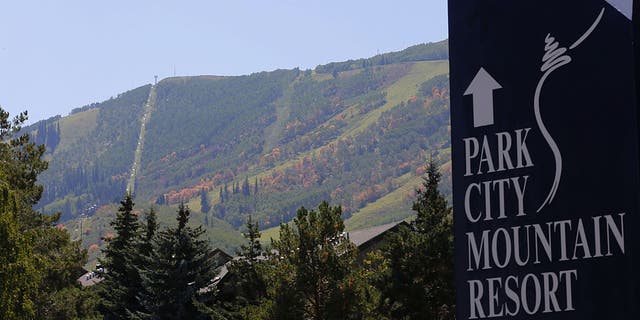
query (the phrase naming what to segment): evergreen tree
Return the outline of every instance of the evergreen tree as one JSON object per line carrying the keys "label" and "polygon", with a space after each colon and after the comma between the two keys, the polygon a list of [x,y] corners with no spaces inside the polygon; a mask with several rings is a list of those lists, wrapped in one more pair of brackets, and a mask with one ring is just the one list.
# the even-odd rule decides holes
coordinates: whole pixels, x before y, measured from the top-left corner
{"label": "evergreen tree", "polygon": [[164,201],[164,199],[163,195],[161,195],[157,197],[155,203],[155,204],[160,205],[162,205]]}
{"label": "evergreen tree", "polygon": [[222,187],[220,187],[219,198],[219,203],[222,204],[224,203],[224,196]]}
{"label": "evergreen tree", "polygon": [[363,298],[357,294],[362,281],[358,280],[356,265],[356,248],[344,234],[344,224],[341,218],[341,206],[332,207],[324,201],[317,210],[307,211],[304,207],[298,210],[293,227],[286,224],[281,224],[280,239],[271,241],[274,251],[268,261],[271,265],[269,277],[268,302],[264,304],[269,307],[270,319],[353,319],[368,318],[363,309]]}
{"label": "evergreen tree", "polygon": [[252,263],[256,263],[263,253],[262,245],[260,241],[261,233],[259,230],[259,225],[257,222],[253,223],[252,216],[249,216],[246,226],[247,232],[242,235],[249,241],[249,245],[242,245],[237,253],[239,256],[243,257],[248,261]]}
{"label": "evergreen tree", "polygon": [[245,196],[249,196],[251,192],[251,190],[249,182],[248,177],[245,177],[245,179],[242,186],[242,194]]}
{"label": "evergreen tree", "polygon": [[[56,302],[71,299],[65,295],[77,296],[75,295],[83,296],[77,286],[77,272],[87,262],[87,255],[86,250],[81,249],[81,245],[80,241],[71,242],[69,233],[65,230],[59,229],[51,225],[50,227],[38,230],[36,237],[40,243],[34,248],[34,252],[39,255],[39,261],[47,268],[43,268],[39,293],[36,300],[37,310],[36,319],[55,319],[56,309]],[[88,295],[83,297],[90,298]]]}
{"label": "evergreen tree", "polygon": [[[39,280],[41,276],[37,269],[36,262],[30,256],[34,246],[32,239],[19,231],[19,226],[13,214],[15,210],[14,206],[16,201],[13,194],[9,191],[7,185],[1,186],[0,203],[0,315],[1,319],[32,319],[35,314],[35,307],[31,293],[37,290]],[[0,175],[0,181],[4,182],[5,178]]]}
{"label": "evergreen tree", "polygon": [[61,134],[60,125],[60,121],[57,121],[56,124],[56,139],[54,148],[58,146],[61,140]]}
{"label": "evergreen tree", "polygon": [[154,208],[152,206],[146,214],[144,227],[141,242],[141,247],[140,252],[143,254],[149,255],[153,248],[153,240],[158,230],[159,226],[157,219],[157,215]]}
{"label": "evergreen tree", "polygon": [[413,210],[417,212],[417,218],[411,223],[410,227],[401,226],[398,231],[389,237],[388,244],[383,250],[388,262],[389,271],[380,281],[385,301],[384,309],[388,310],[393,318],[412,319],[454,319],[455,313],[455,296],[453,258],[453,224],[452,211],[443,196],[438,190],[438,186],[441,176],[434,160],[429,161],[422,188],[417,190],[417,197],[413,205]]}
{"label": "evergreen tree", "polygon": [[20,135],[21,126],[27,119],[27,112],[21,113],[12,120],[9,120],[9,114],[0,107],[0,142],[0,158],[2,161],[0,168],[4,173],[5,181],[16,196],[17,204],[16,208],[18,217],[24,225],[24,227],[36,227],[41,225],[42,219],[47,219],[40,214],[28,209],[39,201],[43,191],[43,187],[36,184],[38,175],[48,168],[48,163],[41,159],[45,151],[45,147],[31,142],[28,134]]}
{"label": "evergreen tree", "polygon": [[254,223],[250,215],[246,225],[248,231],[242,235],[248,240],[248,243],[241,246],[239,251],[236,252],[239,257],[239,259],[233,261],[230,266],[229,271],[237,277],[237,291],[236,295],[237,303],[241,305],[252,304],[257,305],[262,298],[266,296],[266,284],[263,276],[264,268],[261,258],[264,254],[260,240],[261,235],[258,223]]}
{"label": "evergreen tree", "polygon": [[81,289],[77,287],[74,271],[86,263],[86,250],[82,250],[79,242],[72,242],[69,235],[66,231],[54,227],[61,214],[44,215],[32,209],[42,197],[43,187],[36,184],[38,175],[47,169],[48,163],[42,159],[46,147],[32,143],[30,135],[21,133],[21,126],[27,119],[27,112],[22,113],[10,120],[7,112],[0,107],[0,319],[53,319],[57,317],[54,306],[57,301],[65,300],[72,296],[76,296],[76,302],[88,307],[74,314],[78,317],[87,317],[95,315],[89,300],[94,298],[83,294]]}
{"label": "evergreen tree", "polygon": [[144,302],[149,309],[149,319],[209,319],[213,312],[197,300],[208,291],[208,287],[216,274],[215,263],[208,240],[202,237],[205,232],[201,225],[195,228],[188,225],[190,210],[182,204],[179,208],[177,220],[178,226],[169,228],[158,233],[154,241],[151,263],[143,274],[144,289],[151,295]]}
{"label": "evergreen tree", "polygon": [[154,248],[153,244],[158,232],[159,225],[157,221],[157,215],[154,208],[151,207],[145,217],[145,222],[142,227],[142,232],[138,241],[138,251],[134,254],[135,258],[135,262],[134,265],[139,276],[141,286],[137,295],[139,306],[134,315],[132,312],[132,318],[148,318],[150,309],[149,300],[152,296],[151,294],[144,285],[143,280],[144,275],[147,270],[147,266],[151,264],[153,260],[153,252]]}
{"label": "evergreen tree", "polygon": [[46,141],[46,128],[45,123],[44,121],[40,121],[38,124],[38,127],[36,135],[35,140],[34,142],[38,145],[44,145]]}
{"label": "evergreen tree", "polygon": [[211,209],[210,200],[209,202],[208,193],[203,187],[200,191],[200,195],[201,211],[203,213],[208,213]]}
{"label": "evergreen tree", "polygon": [[59,122],[57,122],[56,125],[50,124],[52,125],[46,125],[45,130],[45,140],[46,140],[45,144],[48,150],[51,152],[55,151],[55,149],[58,145],[60,141],[60,137]]}
{"label": "evergreen tree", "polygon": [[102,290],[103,302],[101,307],[107,319],[128,319],[133,317],[141,308],[137,298],[142,288],[140,275],[137,264],[138,260],[138,241],[140,237],[141,226],[137,216],[133,212],[134,205],[131,194],[127,194],[121,202],[115,220],[111,222],[116,234],[113,238],[106,238],[107,245],[103,250],[104,258],[100,261],[105,270],[101,275],[104,279],[102,283]]}
{"label": "evergreen tree", "polygon": [[14,137],[20,130],[20,124],[26,121],[26,113],[22,113],[10,121],[9,114],[0,107],[0,164],[0,218],[0,318],[15,319],[30,319],[34,318],[36,311],[34,292],[38,292],[38,284],[43,276],[38,268],[38,261],[34,259],[31,254],[35,246],[34,235],[30,221],[33,216],[27,209],[31,203],[20,193],[33,191],[31,181],[21,179],[20,175],[27,172],[18,172],[22,158],[20,147],[28,146],[38,161],[44,152],[29,142],[30,136]]}
{"label": "evergreen tree", "polygon": [[258,179],[256,176],[254,184],[254,196],[258,195]]}

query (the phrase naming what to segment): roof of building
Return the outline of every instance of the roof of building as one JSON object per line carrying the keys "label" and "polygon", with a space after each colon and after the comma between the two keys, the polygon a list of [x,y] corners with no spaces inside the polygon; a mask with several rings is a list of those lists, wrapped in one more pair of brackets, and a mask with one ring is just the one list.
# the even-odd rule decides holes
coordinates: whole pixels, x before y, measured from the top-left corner
{"label": "roof of building", "polygon": [[225,263],[233,259],[233,256],[232,256],[221,249],[220,248],[216,248],[212,250],[211,255],[216,256],[219,258],[218,263],[224,264]]}
{"label": "roof of building", "polygon": [[[210,254],[216,261],[218,267],[221,267],[221,275],[214,280],[214,282],[220,281],[219,278],[224,277],[228,272],[227,268],[225,264],[234,258],[233,257],[219,248],[215,248]],[[86,272],[80,276],[77,280],[83,287],[95,285],[103,280],[96,272],[92,271],[88,271],[84,270]]]}
{"label": "roof of building", "polygon": [[398,221],[386,224],[368,228],[364,229],[354,230],[347,233],[349,237],[350,241],[359,247],[380,236],[386,232],[400,224],[405,223],[404,221]]}
{"label": "roof of building", "polygon": [[[355,230],[346,233],[350,241],[358,247],[366,246],[374,240],[380,238],[388,231],[401,224],[406,224],[406,221],[397,221],[391,223],[363,229]],[[230,275],[229,268],[228,268],[232,262],[242,259],[242,257],[234,257],[219,267],[217,276],[215,277],[210,285],[204,288],[200,289],[201,293],[210,291],[217,287],[222,280],[223,282],[225,278]],[[257,260],[267,260],[267,256],[261,255]]]}

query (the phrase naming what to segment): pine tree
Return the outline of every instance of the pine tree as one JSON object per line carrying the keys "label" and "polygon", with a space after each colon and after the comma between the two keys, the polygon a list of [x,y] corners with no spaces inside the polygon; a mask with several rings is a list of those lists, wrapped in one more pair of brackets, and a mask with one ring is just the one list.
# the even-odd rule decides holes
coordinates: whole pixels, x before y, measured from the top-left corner
{"label": "pine tree", "polygon": [[[79,294],[81,290],[77,286],[73,271],[78,269],[86,263],[86,250],[82,250],[79,242],[72,242],[67,232],[54,227],[61,214],[43,215],[32,208],[42,197],[43,187],[36,184],[38,175],[47,169],[48,163],[42,159],[46,147],[32,143],[30,134],[21,133],[21,126],[27,119],[27,112],[21,113],[10,121],[9,114],[0,107],[0,319],[54,319],[57,313],[52,308],[56,302],[75,296],[77,303],[85,305],[90,298],[85,295]],[[89,307],[74,315],[79,318],[94,315],[93,309]]]}
{"label": "pine tree", "polygon": [[417,212],[417,217],[410,227],[401,226],[398,231],[389,237],[388,245],[383,250],[389,264],[390,272],[385,276],[381,280],[383,294],[387,302],[385,309],[389,310],[393,318],[420,319],[453,319],[455,314],[455,295],[453,261],[453,225],[452,212],[444,197],[437,189],[442,175],[438,172],[437,164],[434,160],[430,160],[427,167],[427,171],[421,188],[416,191],[417,197],[413,204],[413,210]]}
{"label": "pine tree", "polygon": [[35,143],[38,145],[44,145],[46,141],[46,128],[45,123],[44,121],[40,121],[38,124],[38,128],[37,133],[35,139]]}
{"label": "pine tree", "polygon": [[200,198],[201,208],[201,212],[206,214],[207,213],[211,210],[211,207],[210,202],[208,197],[208,193],[203,187],[200,191]]}
{"label": "pine tree", "polygon": [[233,194],[235,195],[239,193],[240,191],[239,183],[238,182],[234,182],[233,189]]}
{"label": "pine tree", "polygon": [[60,136],[59,123],[58,121],[56,125],[50,124],[52,125],[43,125],[44,129],[43,136],[43,140],[46,147],[50,152],[53,152],[59,143],[60,141]]}
{"label": "pine tree", "polygon": [[34,205],[40,200],[43,191],[43,187],[36,184],[38,175],[48,168],[48,163],[41,159],[45,152],[45,145],[32,143],[28,134],[21,134],[21,126],[27,119],[27,111],[21,113],[12,120],[9,120],[9,114],[0,107],[0,142],[0,158],[2,161],[0,168],[4,173],[4,177],[5,181],[14,193],[18,202],[16,208],[18,215],[19,222],[24,223],[24,227],[39,227],[44,217],[29,208]]}
{"label": "pine tree", "polygon": [[158,205],[162,205],[166,204],[165,196],[164,195],[160,195],[160,197],[159,195],[155,202]]}
{"label": "pine tree", "polygon": [[242,194],[245,196],[249,196],[251,192],[251,190],[249,182],[248,177],[245,177],[245,179],[242,186]]}
{"label": "pine tree", "polygon": [[286,224],[281,225],[279,240],[272,241],[274,252],[268,261],[272,264],[268,290],[271,308],[271,317],[277,319],[339,319],[362,318],[364,311],[362,310],[363,302],[357,294],[359,282],[356,273],[356,248],[344,234],[344,224],[341,218],[341,206],[332,207],[324,201],[317,210],[307,211],[304,207],[298,210],[293,227]]}
{"label": "pine tree", "polygon": [[[2,185],[0,197],[0,309],[0,319],[26,319],[33,318],[35,314],[34,302],[31,293],[37,290],[41,275],[36,268],[36,261],[30,258],[34,245],[31,239],[20,232],[18,223],[14,217],[15,208],[14,206],[16,201],[13,194],[9,191],[7,185]],[[0,182],[4,182],[5,178],[0,175]]]}
{"label": "pine tree", "polygon": [[262,246],[260,241],[261,233],[259,230],[259,225],[257,222],[253,223],[252,216],[249,216],[246,226],[247,232],[242,235],[249,241],[249,245],[242,245],[239,252],[237,252],[239,256],[241,256],[245,258],[249,261],[253,263],[257,262],[259,258],[263,253]]}
{"label": "pine tree", "polygon": [[141,280],[137,264],[138,252],[138,241],[140,237],[141,226],[137,216],[133,212],[134,205],[131,194],[127,194],[121,202],[115,220],[111,222],[116,234],[113,238],[104,240],[108,243],[103,251],[104,257],[100,262],[106,271],[100,274],[104,279],[102,286],[103,303],[101,307],[107,319],[128,319],[142,309],[137,297],[142,288]]}
{"label": "pine tree", "polygon": [[205,231],[201,226],[194,228],[188,225],[190,210],[181,203],[177,219],[178,223],[177,227],[171,227],[158,233],[154,241],[151,263],[143,275],[144,289],[151,294],[145,302],[149,309],[151,319],[208,319],[213,311],[205,307],[198,299],[203,293],[216,275],[215,263],[208,240],[203,238]]}
{"label": "pine tree", "polygon": [[258,193],[258,179],[256,176],[254,184],[254,195],[255,197]]}
{"label": "pine tree", "polygon": [[56,124],[56,141],[55,146],[56,148],[59,144],[61,140],[61,134],[60,125],[60,121],[57,121]]}
{"label": "pine tree", "polygon": [[137,296],[139,307],[131,316],[133,318],[149,318],[149,310],[151,307],[149,301],[152,296],[146,289],[143,282],[145,272],[147,272],[147,267],[154,261],[153,252],[154,248],[153,244],[158,232],[159,225],[157,221],[157,215],[154,208],[151,207],[145,217],[145,224],[141,227],[142,232],[138,241],[138,250],[135,254],[135,261],[134,265],[140,278],[140,288],[137,294]]}
{"label": "pine tree", "polygon": [[248,240],[248,244],[243,244],[237,254],[240,258],[232,262],[229,270],[238,277],[237,286],[237,294],[238,304],[242,305],[251,304],[258,304],[260,299],[266,296],[266,284],[263,276],[264,268],[260,259],[263,255],[263,251],[260,239],[261,234],[258,223],[254,223],[250,215],[246,224],[247,232],[242,234]]}
{"label": "pine tree", "polygon": [[152,251],[153,247],[153,240],[155,237],[158,230],[159,226],[157,219],[157,215],[154,208],[152,206],[146,215],[145,219],[145,223],[143,227],[143,231],[140,251],[144,254],[148,254]]}

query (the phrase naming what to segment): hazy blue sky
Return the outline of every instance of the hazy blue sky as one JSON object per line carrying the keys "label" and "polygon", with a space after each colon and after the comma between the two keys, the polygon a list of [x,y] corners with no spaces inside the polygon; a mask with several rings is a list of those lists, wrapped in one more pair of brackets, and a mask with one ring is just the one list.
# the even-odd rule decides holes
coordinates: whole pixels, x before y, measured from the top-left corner
{"label": "hazy blue sky", "polygon": [[66,115],[73,108],[105,100],[122,92],[152,82],[154,74],[162,78],[176,75],[239,75],[282,68],[313,68],[318,64],[372,56],[378,53],[399,50],[414,44],[438,41],[447,38],[447,21],[446,0],[386,1],[248,1],[244,0],[222,1],[38,1],[4,1],[0,6],[0,105],[13,115],[22,110],[29,110],[31,123],[57,114]]}

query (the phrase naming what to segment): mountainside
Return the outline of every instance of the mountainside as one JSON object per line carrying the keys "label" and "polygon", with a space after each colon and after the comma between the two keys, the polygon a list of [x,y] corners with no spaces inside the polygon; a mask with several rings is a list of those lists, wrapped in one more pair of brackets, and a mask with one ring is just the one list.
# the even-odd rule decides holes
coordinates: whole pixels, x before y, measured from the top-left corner
{"label": "mountainside", "polygon": [[[242,239],[240,232],[249,214],[265,229],[291,220],[299,206],[314,207],[323,200],[342,205],[348,228],[366,227],[406,218],[411,215],[410,205],[428,157],[436,157],[442,165],[445,181],[449,181],[449,109],[447,41],[410,47],[401,51],[358,60],[321,65],[312,70],[279,70],[232,77],[199,76],[170,78],[123,93],[107,101],[76,109],[69,116],[52,118],[27,127],[39,141],[47,145],[50,166],[40,180],[46,189],[38,208],[46,212],[63,211],[63,221],[76,237],[82,236],[86,245],[101,245],[100,239],[110,232],[108,222],[127,187],[135,191],[137,209],[145,210],[153,204],[165,223],[173,219],[177,204],[183,200],[193,211],[193,221],[205,224],[213,244],[232,251]],[[442,190],[449,193],[449,182]]]}

